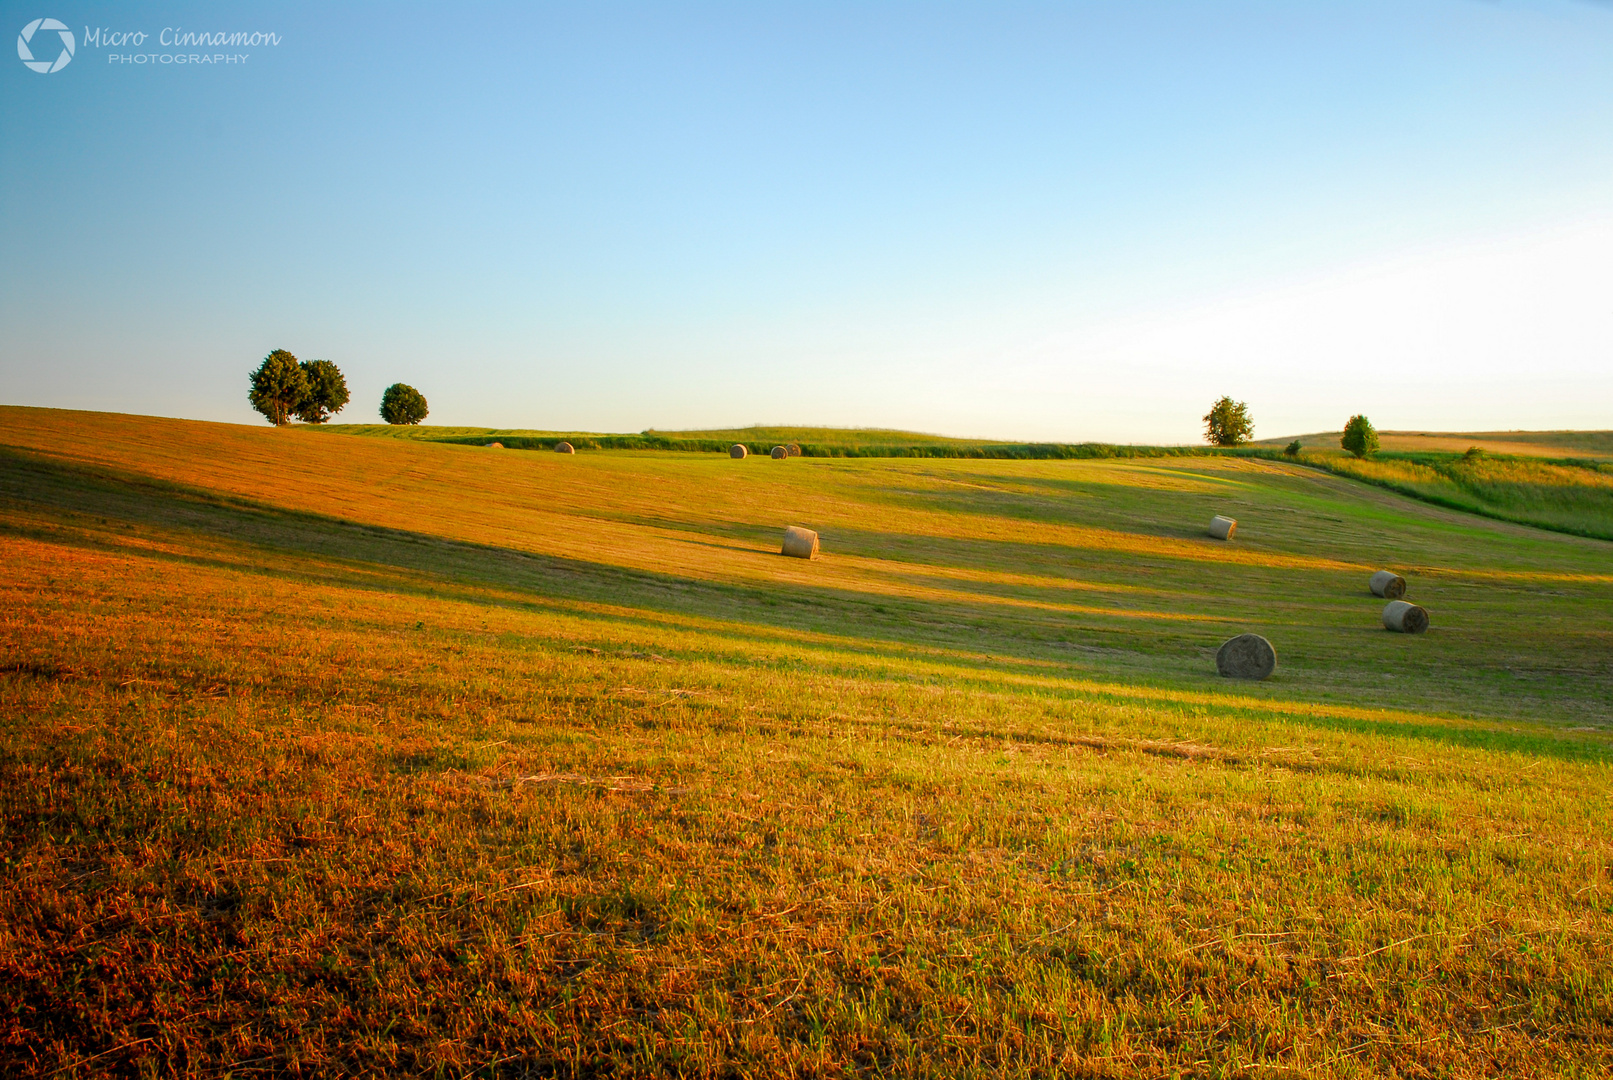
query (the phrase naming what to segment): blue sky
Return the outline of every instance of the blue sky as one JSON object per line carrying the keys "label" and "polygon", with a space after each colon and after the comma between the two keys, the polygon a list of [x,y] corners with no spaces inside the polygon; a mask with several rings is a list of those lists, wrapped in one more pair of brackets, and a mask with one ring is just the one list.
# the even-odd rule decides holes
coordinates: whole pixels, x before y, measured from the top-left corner
{"label": "blue sky", "polygon": [[[1315,3],[516,5],[512,6],[0,3],[0,31],[15,33],[41,15],[61,20],[78,41],[71,64],[45,76],[0,59],[0,401],[250,422],[245,374],[273,347],[339,363],[355,395],[340,421],[373,421],[382,387],[401,379],[427,394],[432,422],[607,431],[775,423],[895,426],[957,434],[1068,440],[1195,441],[1208,403],[1224,392],[1249,403],[1261,437],[1335,428],[1357,411],[1388,429],[1613,428],[1613,6],[1575,0]],[[247,58],[229,65],[161,61],[210,50],[162,46],[163,31],[273,32],[279,44],[210,49]],[[150,34],[141,48],[86,43],[95,30]]]}

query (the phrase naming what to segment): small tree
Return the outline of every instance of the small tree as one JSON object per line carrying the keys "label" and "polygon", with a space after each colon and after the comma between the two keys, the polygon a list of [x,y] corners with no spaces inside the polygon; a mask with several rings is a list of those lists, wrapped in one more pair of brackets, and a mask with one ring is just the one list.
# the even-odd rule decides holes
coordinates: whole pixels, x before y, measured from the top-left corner
{"label": "small tree", "polygon": [[1248,413],[1246,403],[1233,401],[1229,396],[1224,396],[1215,402],[1210,411],[1204,418],[1207,441],[1218,446],[1236,446],[1248,440],[1253,435],[1253,422]]}
{"label": "small tree", "polygon": [[308,377],[295,356],[285,350],[277,349],[266,356],[259,368],[249,374],[250,383],[249,400],[253,408],[277,426],[284,426],[299,409],[309,393]]}
{"label": "small tree", "polygon": [[422,394],[412,387],[401,383],[395,383],[384,391],[380,407],[380,415],[387,424],[418,424],[429,414],[426,400]]}
{"label": "small tree", "polygon": [[308,385],[308,394],[295,412],[298,417],[308,423],[317,424],[325,423],[333,414],[338,412],[349,402],[349,394],[344,377],[337,365],[327,360],[314,360],[300,363]]}
{"label": "small tree", "polygon": [[1368,419],[1363,415],[1356,415],[1351,417],[1345,426],[1340,440],[1342,448],[1359,458],[1364,458],[1377,451],[1379,447],[1378,435]]}
{"label": "small tree", "polygon": [[1295,439],[1283,449],[1284,454],[1290,457],[1297,457],[1303,448],[1300,439]]}

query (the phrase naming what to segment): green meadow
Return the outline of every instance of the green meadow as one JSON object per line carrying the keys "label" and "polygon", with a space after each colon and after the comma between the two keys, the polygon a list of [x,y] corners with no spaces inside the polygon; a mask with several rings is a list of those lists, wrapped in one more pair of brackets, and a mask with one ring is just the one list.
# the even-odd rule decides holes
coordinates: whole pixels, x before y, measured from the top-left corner
{"label": "green meadow", "polygon": [[[1226,454],[1041,461],[965,456],[747,458],[666,448],[552,452],[472,446],[492,429],[279,429],[0,406],[0,1074],[25,1076],[182,1075],[1379,1077],[1606,1076],[1613,1062],[1613,544],[1467,512],[1310,464]],[[1521,473],[1508,458],[1478,462],[1474,482],[1576,485],[1573,526],[1605,511],[1604,472]],[[1425,636],[1386,633],[1366,579],[1395,568],[1433,619]],[[1234,684],[1215,676],[1216,646],[1246,630],[1271,639],[1280,663],[1270,681]],[[777,543],[791,523],[821,532],[821,560],[783,559]],[[1204,535],[1217,512],[1240,521],[1230,544]]]}
{"label": "green meadow", "polygon": [[325,433],[355,435],[421,442],[437,442],[484,447],[495,441],[505,449],[552,450],[563,440],[580,449],[611,450],[666,450],[707,453],[728,451],[735,443],[746,446],[748,453],[765,456],[776,446],[793,447],[806,457],[896,457],[1020,459],[1086,459],[1120,457],[1202,456],[1204,448],[1112,445],[1100,443],[1062,444],[955,438],[896,430],[753,426],[748,428],[626,433],[565,432],[518,429],[412,425],[352,424],[323,427]]}
{"label": "green meadow", "polygon": [[1613,463],[1581,459],[1547,459],[1522,455],[1495,456],[1487,453],[1387,452],[1361,460],[1339,451],[1318,454],[1306,451],[1299,458],[1306,463],[1443,506],[1578,535],[1613,541]]}
{"label": "green meadow", "polygon": [[[1339,450],[1337,433],[1300,437],[1302,452],[1291,458],[1281,452],[1288,440],[1271,440],[1234,448],[1028,443],[957,439],[906,432],[865,429],[753,427],[744,429],[616,434],[547,432],[515,429],[337,424],[320,430],[331,433],[486,447],[495,442],[505,449],[552,450],[563,439],[582,449],[674,450],[703,453],[724,452],[736,443],[764,457],[774,446],[796,446],[806,457],[965,458],[1008,460],[1082,460],[1196,457],[1265,457],[1327,470],[1449,508],[1598,539],[1613,539],[1613,460],[1604,459],[1612,434],[1605,432],[1506,433],[1507,439],[1487,438],[1481,434],[1427,435],[1384,434],[1386,451],[1362,462]],[[1569,451],[1587,456],[1549,457]]]}

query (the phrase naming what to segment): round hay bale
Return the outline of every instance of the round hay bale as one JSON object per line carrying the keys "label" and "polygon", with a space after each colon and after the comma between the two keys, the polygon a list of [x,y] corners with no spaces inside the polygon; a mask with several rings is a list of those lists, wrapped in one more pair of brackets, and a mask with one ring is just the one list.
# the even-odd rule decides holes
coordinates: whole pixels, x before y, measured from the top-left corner
{"label": "round hay bale", "polygon": [[1222,677],[1253,680],[1267,679],[1275,670],[1277,657],[1273,646],[1264,637],[1251,633],[1244,633],[1225,642],[1218,651],[1216,657],[1217,670]]}
{"label": "round hay bale", "polygon": [[745,459],[748,455],[748,450],[745,445],[736,443],[729,448],[730,457],[736,459]]}
{"label": "round hay bale", "polygon": [[1420,606],[1401,600],[1393,600],[1383,609],[1382,620],[1386,629],[1397,632],[1414,634],[1424,632],[1428,629],[1430,620],[1427,611]]}
{"label": "round hay bale", "polygon": [[1388,570],[1381,570],[1373,574],[1369,582],[1370,591],[1376,596],[1393,600],[1402,598],[1406,591],[1406,582],[1403,577]]}
{"label": "round hay bale", "polygon": [[503,449],[503,443],[495,441],[484,445],[486,448],[499,449]]}
{"label": "round hay bale", "polygon": [[781,460],[785,459],[789,456],[787,449],[783,446],[775,446],[770,453],[771,458],[775,460]]}
{"label": "round hay bale", "polygon": [[567,441],[561,441],[555,445],[555,452],[563,454],[574,454],[575,450],[572,444]]}
{"label": "round hay bale", "polygon": [[786,447],[788,456],[793,457],[801,456],[801,449],[799,444],[791,443]]}
{"label": "round hay bale", "polygon": [[1216,514],[1212,519],[1209,528],[1209,534],[1216,539],[1224,541],[1229,540],[1233,537],[1237,527],[1237,520]]}
{"label": "round hay bale", "polygon": [[795,526],[786,527],[781,554],[787,556],[806,559],[816,558],[819,553],[819,537],[815,531]]}

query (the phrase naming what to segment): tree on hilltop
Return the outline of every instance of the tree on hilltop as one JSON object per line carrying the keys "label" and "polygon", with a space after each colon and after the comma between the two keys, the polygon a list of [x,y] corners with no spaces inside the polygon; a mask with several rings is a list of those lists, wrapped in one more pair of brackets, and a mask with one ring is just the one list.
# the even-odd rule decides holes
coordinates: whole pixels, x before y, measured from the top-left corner
{"label": "tree on hilltop", "polygon": [[307,374],[294,355],[284,349],[276,349],[266,356],[259,368],[250,373],[249,401],[252,407],[276,426],[285,426],[301,407],[310,392]]}
{"label": "tree on hilltop", "polygon": [[1229,396],[1223,396],[1213,404],[1211,410],[1203,419],[1206,426],[1206,439],[1215,446],[1236,446],[1249,440],[1253,433],[1253,422],[1248,412],[1246,403],[1233,401]]}
{"label": "tree on hilltop", "polygon": [[1341,447],[1358,458],[1365,458],[1379,449],[1379,439],[1374,427],[1365,415],[1356,415],[1351,417],[1345,426],[1341,438]]}
{"label": "tree on hilltop", "polygon": [[340,411],[348,403],[350,396],[344,377],[337,365],[327,360],[314,360],[300,363],[308,385],[308,393],[295,411],[299,418],[311,424],[321,424],[327,422],[331,415]]}
{"label": "tree on hilltop", "polygon": [[427,402],[423,395],[413,387],[400,383],[394,383],[384,391],[380,407],[380,415],[387,424],[419,424],[428,414]]}

